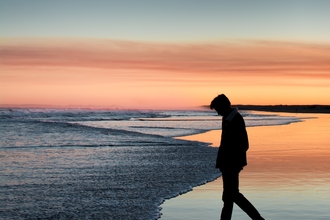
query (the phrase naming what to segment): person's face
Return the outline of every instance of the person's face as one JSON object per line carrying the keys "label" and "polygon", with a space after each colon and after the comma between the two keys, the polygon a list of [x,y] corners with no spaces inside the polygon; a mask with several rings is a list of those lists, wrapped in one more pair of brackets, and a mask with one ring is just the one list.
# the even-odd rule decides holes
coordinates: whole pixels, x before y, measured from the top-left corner
{"label": "person's face", "polygon": [[224,116],[226,114],[227,110],[227,109],[222,106],[218,106],[220,107],[216,107],[215,109],[218,114],[219,115]]}

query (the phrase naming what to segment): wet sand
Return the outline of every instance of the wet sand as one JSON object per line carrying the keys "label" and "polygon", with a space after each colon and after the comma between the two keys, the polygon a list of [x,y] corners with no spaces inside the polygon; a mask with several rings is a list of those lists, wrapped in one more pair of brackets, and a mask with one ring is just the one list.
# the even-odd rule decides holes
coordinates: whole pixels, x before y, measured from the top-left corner
{"label": "wet sand", "polygon": [[[300,114],[278,113],[282,115],[292,115],[305,118],[303,122],[295,123],[287,125],[275,126],[251,127],[247,128],[250,142],[250,148],[248,152],[248,166],[240,173],[240,190],[256,207],[265,219],[283,219],[287,220],[300,219],[326,220],[330,219],[330,122],[330,114]],[[161,206],[162,220],[171,220],[188,219],[192,220],[207,219],[219,219],[222,203],[221,199],[222,191],[222,181],[221,177],[214,181],[195,188],[191,192],[166,201]],[[209,143],[216,148],[219,144],[221,131],[217,130],[180,138],[188,140],[196,140]],[[246,220],[250,218],[235,205],[232,219]]]}

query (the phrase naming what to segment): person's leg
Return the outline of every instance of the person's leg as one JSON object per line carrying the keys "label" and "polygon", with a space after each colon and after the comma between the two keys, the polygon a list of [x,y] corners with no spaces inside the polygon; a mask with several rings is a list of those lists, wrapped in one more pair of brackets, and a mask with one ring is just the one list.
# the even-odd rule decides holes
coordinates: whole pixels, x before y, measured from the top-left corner
{"label": "person's leg", "polygon": [[237,174],[237,192],[234,198],[234,202],[252,219],[255,220],[264,220],[260,215],[260,214],[257,210],[244,196],[244,195],[239,192],[239,171]]}
{"label": "person's leg", "polygon": [[254,206],[240,193],[238,193],[236,197],[234,202],[245,212],[246,212],[249,217],[254,220],[263,220],[265,219],[261,217],[260,214]]}
{"label": "person's leg", "polygon": [[234,172],[222,172],[223,186],[223,192],[222,199],[224,203],[221,214],[221,220],[229,220],[231,219],[234,201],[234,199],[236,195],[239,191],[238,190],[238,173]]}

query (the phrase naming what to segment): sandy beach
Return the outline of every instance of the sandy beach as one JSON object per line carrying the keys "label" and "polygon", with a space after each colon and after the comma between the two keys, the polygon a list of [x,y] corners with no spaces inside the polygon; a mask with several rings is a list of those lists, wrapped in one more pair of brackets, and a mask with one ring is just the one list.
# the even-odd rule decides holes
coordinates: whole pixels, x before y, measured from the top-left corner
{"label": "sandy beach", "polygon": [[[293,123],[288,125],[274,126],[252,127],[247,128],[250,144],[250,148],[248,152],[248,164],[240,174],[240,190],[256,207],[265,219],[271,220],[283,219],[287,220],[300,219],[326,220],[330,219],[330,173],[330,114],[275,113],[302,118],[303,122]],[[222,191],[222,182],[221,177],[214,181],[195,188],[190,192],[164,202],[161,206],[162,220],[171,220],[188,219],[192,220],[203,219],[219,219],[222,203],[221,199]],[[195,140],[209,143],[214,147],[218,147],[220,139],[221,130],[214,130],[204,133],[180,138],[187,140]],[[250,218],[235,205],[232,219],[246,220]]]}

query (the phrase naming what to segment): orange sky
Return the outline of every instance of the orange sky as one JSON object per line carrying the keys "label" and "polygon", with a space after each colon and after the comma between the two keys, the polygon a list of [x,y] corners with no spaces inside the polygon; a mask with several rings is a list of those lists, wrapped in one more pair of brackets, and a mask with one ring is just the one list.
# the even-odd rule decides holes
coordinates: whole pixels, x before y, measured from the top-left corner
{"label": "orange sky", "polygon": [[165,43],[76,38],[2,38],[0,42],[0,104],[13,106],[25,104],[84,107],[93,107],[159,109],[183,109],[208,104],[218,94],[225,93],[234,104],[330,104],[330,45],[273,41],[262,41],[234,40],[211,43]]}

